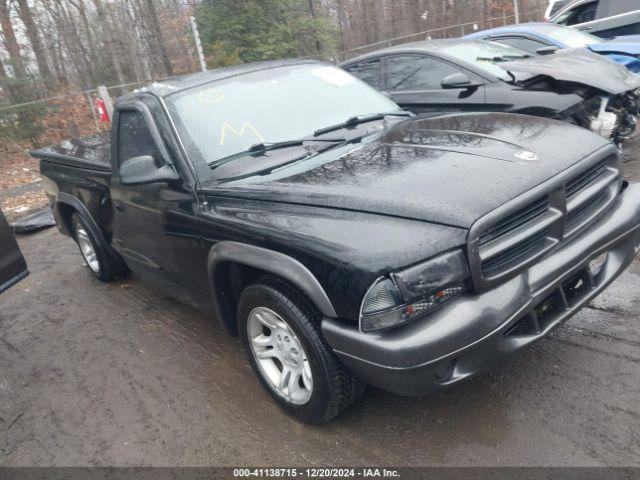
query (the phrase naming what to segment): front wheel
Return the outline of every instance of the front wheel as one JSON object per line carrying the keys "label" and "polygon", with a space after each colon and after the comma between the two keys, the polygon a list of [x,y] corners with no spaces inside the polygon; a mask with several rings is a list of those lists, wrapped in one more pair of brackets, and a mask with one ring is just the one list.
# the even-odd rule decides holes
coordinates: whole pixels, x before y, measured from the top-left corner
{"label": "front wheel", "polygon": [[346,370],[323,339],[319,326],[321,317],[311,302],[287,284],[275,278],[267,277],[246,288],[241,294],[238,307],[239,330],[253,368],[265,388],[285,411],[302,420],[311,423],[320,423],[330,420],[358,399],[364,389],[364,384]]}

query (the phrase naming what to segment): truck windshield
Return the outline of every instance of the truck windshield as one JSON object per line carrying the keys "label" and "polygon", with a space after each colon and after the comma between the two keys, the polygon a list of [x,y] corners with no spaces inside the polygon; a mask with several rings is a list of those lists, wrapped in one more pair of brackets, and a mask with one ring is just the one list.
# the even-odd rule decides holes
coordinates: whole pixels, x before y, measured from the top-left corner
{"label": "truck windshield", "polygon": [[[314,132],[340,123],[351,117],[368,115],[376,113],[401,111],[396,104],[353,76],[335,67],[315,63],[266,69],[224,79],[171,94],[166,97],[167,106],[190,157],[200,176],[211,176],[216,165],[244,152],[250,153],[251,147],[260,144],[270,144],[313,136]],[[262,159],[258,155],[255,159],[257,170]]]}
{"label": "truck windshield", "polygon": [[473,42],[464,42],[443,48],[441,51],[464,62],[472,64],[501,79],[507,81],[511,79],[508,73],[496,64],[503,62],[528,58],[532,57],[528,52],[502,44],[484,41],[475,41]]}

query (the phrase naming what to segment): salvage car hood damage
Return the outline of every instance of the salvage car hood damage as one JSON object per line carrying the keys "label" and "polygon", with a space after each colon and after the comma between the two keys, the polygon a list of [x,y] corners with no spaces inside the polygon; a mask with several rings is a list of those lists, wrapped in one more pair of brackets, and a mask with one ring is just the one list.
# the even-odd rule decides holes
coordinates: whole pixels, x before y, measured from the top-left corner
{"label": "salvage car hood damage", "polygon": [[[626,68],[591,52],[581,49],[565,49],[551,55],[537,56],[521,60],[497,63],[502,69],[514,75],[518,81],[517,73],[525,73],[534,76],[544,75],[559,81],[579,84],[594,88],[611,95],[617,95],[640,87],[640,76],[633,73]],[[610,63],[611,68],[602,68],[604,62]]]}
{"label": "salvage car hood damage", "polygon": [[634,36],[634,41],[624,41],[623,38],[600,43],[591,44],[588,47],[591,51],[599,53],[613,53],[634,56],[640,55],[640,37]]}
{"label": "salvage car hood damage", "polygon": [[478,114],[474,113],[443,116],[403,121],[390,128],[375,140],[354,145],[352,151],[332,159],[332,150],[264,176],[202,186],[205,194],[342,209],[414,219],[459,227],[468,228],[480,217],[578,162],[589,154],[611,144],[589,132],[563,122],[513,114],[491,113]]}

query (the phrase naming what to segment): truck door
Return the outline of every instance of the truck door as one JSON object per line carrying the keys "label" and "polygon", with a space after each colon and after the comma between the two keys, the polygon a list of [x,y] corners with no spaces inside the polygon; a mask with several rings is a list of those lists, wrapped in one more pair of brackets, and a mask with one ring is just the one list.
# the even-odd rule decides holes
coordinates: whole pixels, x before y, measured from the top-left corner
{"label": "truck door", "polygon": [[170,153],[154,118],[164,115],[158,105],[152,113],[156,99],[119,104],[113,128],[115,133],[111,152],[113,169],[111,196],[114,209],[113,228],[113,244],[134,272],[166,290],[184,288],[179,295],[198,305],[197,299],[189,297],[188,290],[206,294],[208,283],[201,244],[196,232],[196,212],[198,203],[193,188],[184,177],[187,176],[185,165],[175,160],[176,153]]}

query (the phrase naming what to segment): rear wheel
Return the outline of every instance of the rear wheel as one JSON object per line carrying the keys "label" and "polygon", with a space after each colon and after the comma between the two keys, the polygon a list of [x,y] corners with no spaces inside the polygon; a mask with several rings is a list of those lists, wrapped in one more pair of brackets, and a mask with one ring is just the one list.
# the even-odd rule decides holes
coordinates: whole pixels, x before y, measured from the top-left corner
{"label": "rear wheel", "polygon": [[100,243],[85,220],[77,213],[72,215],[72,224],[74,236],[84,260],[89,269],[95,277],[104,282],[110,281],[117,277],[126,275],[129,271],[122,259],[118,257],[116,252],[111,251],[102,245]]}
{"label": "rear wheel", "polygon": [[325,422],[336,416],[359,398],[366,386],[346,370],[325,342],[319,327],[321,318],[314,305],[301,294],[287,284],[273,277],[265,277],[258,282],[249,286],[242,292],[238,307],[239,330],[253,368],[266,390],[286,412],[306,422],[315,423]]}

